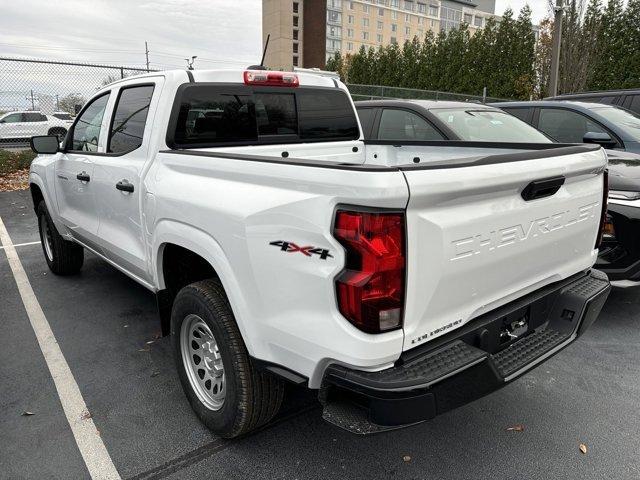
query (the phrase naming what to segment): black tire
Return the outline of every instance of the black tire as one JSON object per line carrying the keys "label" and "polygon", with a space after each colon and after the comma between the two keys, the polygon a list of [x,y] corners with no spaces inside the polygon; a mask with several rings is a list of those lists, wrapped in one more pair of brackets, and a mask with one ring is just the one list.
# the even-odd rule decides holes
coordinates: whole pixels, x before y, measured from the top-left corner
{"label": "black tire", "polygon": [[67,133],[67,130],[61,127],[57,127],[49,130],[48,134],[51,135],[57,135],[59,139],[59,141],[63,141]]}
{"label": "black tire", "polygon": [[[224,438],[233,438],[246,434],[268,422],[278,411],[283,400],[284,386],[281,380],[265,371],[258,371],[252,363],[235,320],[223,288],[220,283],[214,280],[204,280],[184,287],[177,295],[172,308],[171,325],[172,342],[177,370],[185,393],[193,409],[202,422],[214,433]],[[182,325],[188,315],[197,315],[205,322],[215,337],[224,366],[225,384],[225,397],[221,407],[217,410],[209,409],[199,398],[190,382],[181,351],[180,338]]]}
{"label": "black tire", "polygon": [[[51,218],[47,208],[45,202],[41,201],[38,206],[37,210],[39,231],[44,255],[50,270],[57,275],[70,275],[78,273],[83,265],[84,257],[84,251],[83,247],[73,242],[65,240],[58,232]],[[48,242],[51,255],[50,255],[44,242]],[[46,231],[49,241],[44,237]]]}

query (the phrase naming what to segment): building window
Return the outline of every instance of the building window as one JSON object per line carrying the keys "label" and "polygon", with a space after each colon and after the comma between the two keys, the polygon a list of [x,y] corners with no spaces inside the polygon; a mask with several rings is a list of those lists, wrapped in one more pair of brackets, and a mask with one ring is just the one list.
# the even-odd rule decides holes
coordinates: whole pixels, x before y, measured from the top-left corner
{"label": "building window", "polygon": [[475,26],[478,27],[483,27],[483,17],[475,16],[474,23]]}
{"label": "building window", "polygon": [[363,17],[362,22],[363,27],[369,27],[369,20],[368,18],[364,18]]}
{"label": "building window", "polygon": [[418,17],[417,21],[418,25],[424,25],[424,19],[425,21],[424,17]]}
{"label": "building window", "polygon": [[405,27],[405,35],[408,36],[410,35],[410,27],[406,26],[408,27]]}
{"label": "building window", "polygon": [[404,8],[407,10],[413,11],[413,2],[408,0],[405,0],[404,3]]}
{"label": "building window", "polygon": [[382,30],[384,25],[385,24],[381,21],[378,21],[377,24],[377,28],[378,30]]}
{"label": "building window", "polygon": [[425,35],[424,30],[418,30],[417,33],[417,37],[422,40],[423,39]]}
{"label": "building window", "polygon": [[352,38],[353,38],[354,34],[354,30],[350,28],[348,28],[347,31],[347,37]]}
{"label": "building window", "polygon": [[472,15],[467,13],[465,13],[464,16],[464,23],[471,25],[472,21]]}
{"label": "building window", "polygon": [[327,6],[328,8],[341,9],[342,7],[342,0],[327,0]]}
{"label": "building window", "polygon": [[342,34],[341,27],[337,26],[328,26],[328,30],[329,36],[334,37],[341,37]]}
{"label": "building window", "polygon": [[349,10],[354,10],[354,3],[351,1],[350,1],[348,6],[349,8]]}
{"label": "building window", "polygon": [[293,13],[298,13],[299,11],[299,3],[297,2],[293,2]]}
{"label": "building window", "polygon": [[342,22],[342,16],[341,12],[331,11],[332,10],[327,10],[327,20],[328,22],[341,24]]}
{"label": "building window", "polygon": [[405,22],[409,23],[411,20],[411,15],[409,14],[405,14]]}
{"label": "building window", "polygon": [[429,15],[432,16],[437,17],[438,15],[438,6],[430,5],[429,8]]}
{"label": "building window", "polygon": [[298,40],[298,32],[300,32],[296,29],[294,29],[293,32],[293,40]]}
{"label": "building window", "polygon": [[378,15],[380,16],[384,16],[384,8],[378,8]]}
{"label": "building window", "polygon": [[347,42],[347,49],[348,51],[352,51],[353,49],[353,43],[351,42]]}
{"label": "building window", "polygon": [[293,16],[293,26],[296,27],[298,26],[299,21],[299,17],[297,16]]}
{"label": "building window", "polygon": [[293,43],[293,53],[298,53],[299,45],[298,43]]}
{"label": "building window", "polygon": [[369,38],[369,33],[367,32],[362,32],[362,36],[363,40],[368,40]]}
{"label": "building window", "polygon": [[417,11],[420,13],[425,14],[427,11],[427,5],[423,3],[418,3],[417,6]]}
{"label": "building window", "polygon": [[370,9],[369,5],[364,4],[362,5],[363,11],[364,13],[368,14],[370,10]]}
{"label": "building window", "polygon": [[354,16],[352,15],[348,15],[348,23],[350,24],[354,24]]}
{"label": "building window", "polygon": [[377,34],[377,42],[379,43],[383,43],[383,35],[381,34]]}
{"label": "building window", "polygon": [[392,24],[391,27],[391,31],[393,32],[397,32],[397,24]]}
{"label": "building window", "polygon": [[293,56],[293,66],[298,66],[298,56]]}
{"label": "building window", "polygon": [[435,28],[436,24],[436,21],[432,19],[430,22],[430,26],[432,29]]}
{"label": "building window", "polygon": [[391,37],[390,39],[390,43],[393,44],[397,44],[397,40],[396,37]]}
{"label": "building window", "polygon": [[400,4],[400,0],[391,0],[390,2],[390,6],[393,8],[399,8]]}
{"label": "building window", "polygon": [[332,52],[340,51],[341,49],[341,41],[339,40],[334,40],[327,38],[326,41],[326,50]]}
{"label": "building window", "polygon": [[397,11],[393,11],[392,10],[391,15],[392,20],[397,20],[398,18],[398,13]]}

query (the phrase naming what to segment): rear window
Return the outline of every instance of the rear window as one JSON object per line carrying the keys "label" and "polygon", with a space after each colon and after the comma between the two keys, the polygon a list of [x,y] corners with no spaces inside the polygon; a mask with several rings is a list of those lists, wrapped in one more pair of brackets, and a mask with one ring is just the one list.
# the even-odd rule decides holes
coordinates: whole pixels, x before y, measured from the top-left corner
{"label": "rear window", "polygon": [[359,138],[358,124],[348,96],[340,89],[272,88],[255,88],[244,86],[226,86],[207,84],[188,84],[179,89],[167,136],[167,143],[171,146],[184,148],[195,147],[272,143],[287,143],[340,140],[353,140]]}

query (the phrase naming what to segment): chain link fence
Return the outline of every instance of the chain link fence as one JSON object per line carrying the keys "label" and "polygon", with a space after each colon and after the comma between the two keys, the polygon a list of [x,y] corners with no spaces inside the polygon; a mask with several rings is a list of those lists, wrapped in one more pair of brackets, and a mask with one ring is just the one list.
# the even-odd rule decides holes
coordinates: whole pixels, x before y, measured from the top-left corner
{"label": "chain link fence", "polygon": [[101,87],[116,80],[135,75],[146,73],[148,69],[124,66],[0,57],[0,147],[27,145],[30,136],[52,134],[64,135],[80,107]]}
{"label": "chain link fence", "polygon": [[453,93],[438,91],[384,86],[353,84],[347,84],[349,90],[354,101],[361,100],[392,99],[410,99],[433,100],[441,100],[485,103],[490,102],[508,101],[509,100],[479,95],[473,95]]}
{"label": "chain link fence", "polygon": [[[101,87],[119,79],[152,71],[142,68],[126,66],[0,57],[0,147],[27,146],[29,137],[36,135],[57,134],[61,136],[65,134],[81,106]],[[349,84],[348,87],[354,100],[377,99],[409,99],[452,100],[474,102],[497,102],[505,99],[416,89],[371,85]]]}

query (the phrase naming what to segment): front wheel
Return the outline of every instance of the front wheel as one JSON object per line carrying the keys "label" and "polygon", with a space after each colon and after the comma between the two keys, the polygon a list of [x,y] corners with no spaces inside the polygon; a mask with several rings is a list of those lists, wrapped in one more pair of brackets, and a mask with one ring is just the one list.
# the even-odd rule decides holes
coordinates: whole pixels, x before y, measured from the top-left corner
{"label": "front wheel", "polygon": [[184,391],[193,409],[202,422],[215,433],[225,438],[232,438],[248,433],[269,421],[278,411],[282,402],[284,389],[282,382],[267,372],[258,371],[252,363],[236,323],[225,293],[220,283],[214,280],[205,280],[184,287],[177,295],[172,309],[171,330],[175,361]]}
{"label": "front wheel", "polygon": [[51,271],[57,275],[71,275],[79,272],[83,264],[84,258],[84,250],[81,246],[70,241],[65,240],[58,232],[51,218],[44,201],[41,201],[37,208],[38,217],[39,231],[44,255],[47,263]]}

